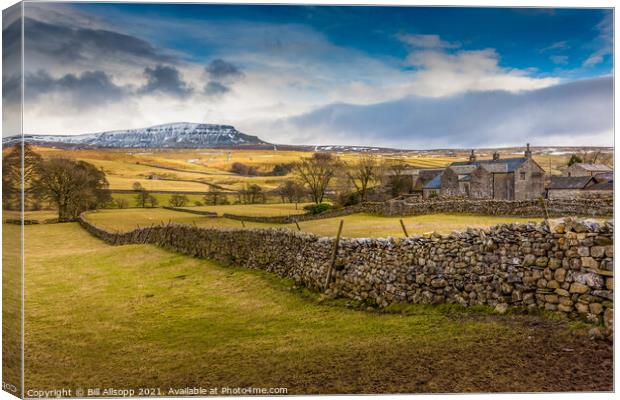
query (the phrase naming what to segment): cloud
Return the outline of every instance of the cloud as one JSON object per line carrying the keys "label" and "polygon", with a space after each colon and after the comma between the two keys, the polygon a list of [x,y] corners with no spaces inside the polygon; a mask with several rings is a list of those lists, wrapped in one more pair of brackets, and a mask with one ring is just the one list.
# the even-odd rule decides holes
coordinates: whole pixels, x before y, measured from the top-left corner
{"label": "cloud", "polygon": [[568,62],[568,56],[560,55],[552,55],[554,56],[550,56],[550,59],[553,63],[558,64],[567,64]]}
{"label": "cloud", "polygon": [[470,92],[444,98],[428,98],[409,96],[399,100],[369,105],[333,104],[305,114],[283,120],[254,132],[273,142],[299,143],[347,144],[391,146],[401,148],[447,148],[477,146],[519,145],[527,141],[539,145],[613,144],[613,78],[606,77],[577,81],[541,89],[518,93],[502,91]]}
{"label": "cloud", "polygon": [[[177,60],[175,56],[155,47],[148,42],[134,36],[110,30],[68,26],[49,23],[26,17],[24,21],[24,27],[26,46],[26,58],[30,60],[32,64],[41,65],[48,62],[63,65],[78,63],[92,65],[101,60],[135,64],[142,64],[146,61],[155,62],[173,62]],[[44,58],[39,62],[34,61]]]}
{"label": "cloud", "polygon": [[410,86],[410,94],[433,97],[446,96],[472,91],[504,90],[512,92],[542,88],[559,83],[559,78],[540,78],[529,76],[529,71],[519,69],[500,67],[499,62],[499,56],[494,49],[484,49],[480,50],[463,50],[451,53],[439,50],[426,50],[411,52],[405,61],[417,69],[413,77],[413,82]]}
{"label": "cloud", "polygon": [[55,78],[45,71],[39,71],[36,73],[30,73],[25,76],[24,85],[25,85],[24,102],[31,103],[42,96],[51,95],[57,96],[65,100],[76,109],[81,109],[97,107],[103,104],[119,101],[129,93],[129,88],[119,86],[113,83],[110,76],[103,71],[85,71],[79,75],[71,74],[67,74],[59,78]]}
{"label": "cloud", "polygon": [[542,48],[539,52],[542,53],[548,52],[556,50],[562,50],[570,48],[567,41],[559,41],[553,43],[546,47]]}
{"label": "cloud", "polygon": [[236,81],[245,77],[245,74],[235,65],[222,59],[215,59],[208,64],[205,68],[205,73],[211,79],[205,84],[203,93],[208,96],[220,96],[231,91],[231,85]]}
{"label": "cloud", "polygon": [[218,82],[212,81],[208,81],[204,88],[204,93],[208,96],[215,96],[224,94],[230,91],[230,88]]}
{"label": "cloud", "polygon": [[404,43],[405,43],[414,48],[433,49],[456,48],[461,46],[457,43],[452,43],[442,40],[439,35],[433,34],[398,34],[397,38]]}
{"label": "cloud", "polygon": [[193,92],[192,88],[183,80],[177,68],[170,66],[158,65],[152,69],[148,67],[144,69],[144,74],[147,79],[147,83],[139,89],[139,93],[147,94],[154,93],[162,93],[172,95],[178,97],[185,97],[189,95]]}
{"label": "cloud", "polygon": [[212,79],[217,81],[227,79],[233,79],[243,77],[244,75],[238,67],[233,64],[222,59],[215,59],[208,64],[205,68],[206,72]]}
{"label": "cloud", "polygon": [[598,49],[591,54],[583,63],[583,67],[592,67],[602,62],[604,58],[612,55],[613,51],[613,13],[609,13],[597,24],[596,28],[598,35],[594,42],[594,46]]}

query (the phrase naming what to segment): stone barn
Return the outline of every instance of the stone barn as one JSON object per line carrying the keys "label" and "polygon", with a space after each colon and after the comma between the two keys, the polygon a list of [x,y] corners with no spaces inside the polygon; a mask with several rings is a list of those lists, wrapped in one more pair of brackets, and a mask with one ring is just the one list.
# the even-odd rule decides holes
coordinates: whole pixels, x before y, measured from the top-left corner
{"label": "stone barn", "polygon": [[549,199],[565,199],[570,200],[574,199],[595,198],[613,198],[613,174],[606,173],[602,173],[594,176],[553,176],[547,189],[547,195]]}
{"label": "stone barn", "polygon": [[602,164],[580,163],[575,163],[567,168],[562,175],[569,177],[591,177],[600,174],[608,173],[612,173],[613,169],[606,165]]}
{"label": "stone barn", "polygon": [[[545,172],[532,158],[529,143],[523,157],[501,159],[497,151],[490,160],[477,160],[473,149],[469,161],[451,163],[440,176],[439,194],[443,197],[462,197],[480,199],[519,200],[529,200],[541,197],[545,191],[544,184]],[[428,184],[436,183],[432,181]]]}

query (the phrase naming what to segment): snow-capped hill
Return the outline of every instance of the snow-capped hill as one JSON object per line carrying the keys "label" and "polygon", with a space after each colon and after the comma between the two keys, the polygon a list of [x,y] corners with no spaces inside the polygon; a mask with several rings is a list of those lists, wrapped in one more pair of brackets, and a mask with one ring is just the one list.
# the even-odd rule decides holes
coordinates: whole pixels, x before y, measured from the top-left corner
{"label": "snow-capped hill", "polygon": [[[55,143],[73,145],[83,145],[99,147],[128,148],[196,148],[269,144],[255,136],[247,135],[236,130],[233,126],[213,124],[179,122],[153,126],[147,128],[111,131],[71,136],[59,135],[24,135],[24,141],[40,143]],[[8,144],[18,139],[14,137],[3,138],[3,144]]]}

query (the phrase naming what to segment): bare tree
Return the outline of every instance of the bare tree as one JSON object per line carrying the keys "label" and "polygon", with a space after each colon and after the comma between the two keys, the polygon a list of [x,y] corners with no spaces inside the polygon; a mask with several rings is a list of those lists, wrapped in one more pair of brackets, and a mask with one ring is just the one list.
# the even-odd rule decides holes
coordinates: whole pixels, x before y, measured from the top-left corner
{"label": "bare tree", "polygon": [[281,183],[275,191],[280,195],[283,203],[287,201],[290,203],[296,203],[296,205],[302,200],[305,194],[304,187],[299,183],[292,180],[288,180]]}
{"label": "bare tree", "polygon": [[210,205],[215,205],[219,204],[219,200],[220,194],[212,188],[211,187],[209,191],[203,198],[205,204]]}
{"label": "bare tree", "polygon": [[378,177],[379,164],[375,155],[371,154],[362,154],[356,163],[347,166],[346,174],[349,180],[359,195],[360,201],[366,201],[369,185],[376,181]]}
{"label": "bare tree", "polygon": [[129,203],[126,199],[122,198],[117,198],[116,200],[115,198],[115,203],[118,209],[125,209],[129,207]]}
{"label": "bare tree", "polygon": [[391,162],[385,166],[385,179],[387,188],[392,196],[395,197],[408,192],[412,189],[411,181],[405,172],[408,166],[404,161],[397,160],[392,162]]}
{"label": "bare tree", "polygon": [[339,162],[335,157],[328,153],[315,153],[311,158],[304,158],[296,164],[294,170],[300,181],[307,187],[312,200],[314,203],[318,204],[322,202],[331,181],[336,174]]}
{"label": "bare tree", "polygon": [[592,151],[584,151],[579,153],[576,157],[580,159],[578,162],[593,164],[603,164],[611,166],[613,162],[613,154],[611,153],[603,152],[599,150]]}
{"label": "bare tree", "polygon": [[149,202],[149,195],[148,191],[144,188],[140,182],[134,182],[132,186],[133,190],[137,192],[136,198],[137,206],[140,207],[145,208],[147,205],[148,200]]}
{"label": "bare tree", "polygon": [[3,169],[2,178],[2,186],[3,208],[8,209],[21,209],[22,185],[23,183],[25,208],[37,207],[38,203],[37,199],[32,199],[31,192],[31,186],[37,170],[42,159],[32,148],[28,143],[23,143],[23,149],[21,144],[17,144],[13,146],[10,152],[3,157],[2,164]]}
{"label": "bare tree", "polygon": [[245,186],[244,190],[242,190],[241,194],[243,199],[243,203],[250,204],[265,203],[265,196],[262,189],[259,185],[255,184],[250,184]]}
{"label": "bare tree", "polygon": [[58,221],[66,221],[75,220],[81,212],[97,208],[111,201],[108,185],[104,172],[90,163],[62,158],[53,158],[41,162],[38,167],[32,185],[37,197],[55,204],[58,210]]}
{"label": "bare tree", "polygon": [[147,206],[151,208],[157,207],[159,203],[158,199],[154,196],[152,194],[148,194],[148,191],[147,194],[145,201],[145,206]]}
{"label": "bare tree", "polygon": [[174,194],[170,197],[169,202],[170,206],[175,207],[182,207],[186,205],[189,201],[189,198],[185,195],[178,194]]}

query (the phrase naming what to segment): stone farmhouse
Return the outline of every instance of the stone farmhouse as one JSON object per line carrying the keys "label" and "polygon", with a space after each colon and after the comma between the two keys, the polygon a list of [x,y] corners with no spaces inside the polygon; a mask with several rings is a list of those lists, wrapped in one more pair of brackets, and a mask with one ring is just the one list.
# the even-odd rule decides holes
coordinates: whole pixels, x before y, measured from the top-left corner
{"label": "stone farmhouse", "polygon": [[613,173],[599,173],[593,176],[552,176],[547,191],[547,197],[550,199],[574,199],[597,198],[609,198],[613,197]]}
{"label": "stone farmhouse", "polygon": [[564,176],[571,177],[591,177],[600,174],[613,173],[613,169],[606,165],[601,164],[579,163],[575,163],[567,168],[563,173]]}
{"label": "stone farmhouse", "polygon": [[527,200],[536,199],[544,195],[545,171],[532,158],[529,143],[523,157],[501,159],[499,153],[495,152],[491,160],[478,160],[473,150],[468,161],[452,163],[439,175],[432,179],[429,183],[425,185],[423,191],[424,197],[461,197],[477,199],[516,200]]}

